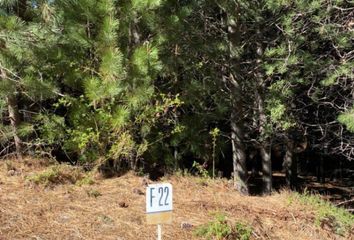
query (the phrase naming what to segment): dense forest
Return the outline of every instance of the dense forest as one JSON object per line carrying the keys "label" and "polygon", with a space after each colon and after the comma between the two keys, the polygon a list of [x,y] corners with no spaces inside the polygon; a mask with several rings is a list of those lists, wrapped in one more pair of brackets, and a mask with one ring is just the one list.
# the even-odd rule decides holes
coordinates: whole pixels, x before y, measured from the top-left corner
{"label": "dense forest", "polygon": [[296,188],[298,174],[311,174],[323,182],[326,177],[353,176],[354,142],[354,2],[348,0],[121,0],[0,0],[0,154],[2,158],[28,156],[47,157],[92,169],[96,167],[109,176],[128,170],[150,173],[151,177],[184,169],[202,172],[213,177],[220,176],[233,177],[235,189],[249,195],[249,182],[258,176],[262,179],[263,194],[270,194],[273,188],[272,171],[284,170],[288,187]]}

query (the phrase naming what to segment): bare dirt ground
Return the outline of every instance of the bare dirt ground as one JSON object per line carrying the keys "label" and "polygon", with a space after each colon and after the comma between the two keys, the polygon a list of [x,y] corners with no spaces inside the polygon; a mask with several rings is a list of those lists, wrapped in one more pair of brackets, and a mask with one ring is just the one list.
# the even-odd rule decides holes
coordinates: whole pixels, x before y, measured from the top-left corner
{"label": "bare dirt ground", "polygon": [[[96,180],[94,184],[79,186],[71,184],[59,185],[51,188],[29,184],[26,180],[26,176],[42,170],[46,167],[27,160],[27,164],[16,162],[16,172],[9,172],[4,161],[0,161],[0,240],[32,239],[36,240],[45,239],[66,239],[70,240],[83,239],[121,240],[156,239],[156,226],[147,225],[145,219],[145,191],[144,178],[131,173],[118,178]],[[163,239],[200,239],[194,233],[194,229],[214,218],[213,213],[223,213],[232,221],[240,221],[251,225],[253,229],[252,239],[319,239],[353,239],[352,236],[341,237],[314,224],[314,212],[308,207],[289,201],[290,193],[285,192],[277,193],[268,197],[243,197],[233,190],[231,184],[226,180],[204,180],[194,177],[183,177],[171,176],[160,180],[164,182],[170,182],[174,188],[174,201],[173,224],[163,226]],[[194,226],[190,229],[181,229],[181,223],[187,223]]]}

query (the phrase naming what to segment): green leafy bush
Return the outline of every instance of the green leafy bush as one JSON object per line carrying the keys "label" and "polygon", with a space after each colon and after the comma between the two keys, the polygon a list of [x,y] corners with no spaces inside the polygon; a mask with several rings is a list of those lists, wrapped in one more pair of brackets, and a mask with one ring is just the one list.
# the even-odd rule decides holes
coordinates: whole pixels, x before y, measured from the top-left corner
{"label": "green leafy bush", "polygon": [[93,185],[95,182],[92,178],[91,176],[85,176],[85,177],[81,179],[76,182],[76,185],[80,186],[85,185]]}
{"label": "green leafy bush", "polygon": [[224,239],[241,240],[249,240],[251,236],[252,232],[252,228],[246,224],[239,222],[237,222],[234,224],[227,220],[226,216],[221,214],[215,215],[215,219],[204,225],[196,229],[196,236],[204,237],[206,239],[215,240],[213,239],[220,240]]}
{"label": "green leafy bush", "polygon": [[46,186],[61,184],[65,184],[67,183],[74,184],[79,181],[84,179],[85,175],[81,169],[77,167],[73,167],[68,165],[55,165],[39,173],[26,177],[26,180],[35,184],[42,184]]}
{"label": "green leafy bush", "polygon": [[318,195],[312,195],[305,192],[304,194],[294,193],[290,196],[290,203],[295,201],[300,203],[312,207],[316,211],[315,225],[323,227],[327,226],[334,232],[339,235],[343,236],[347,233],[349,233],[354,226],[354,215],[353,215],[344,209],[336,206],[330,202],[324,200]]}
{"label": "green leafy bush", "polygon": [[245,224],[238,222],[237,222],[235,226],[236,233],[238,238],[236,239],[242,240],[246,240],[250,239],[252,232],[252,228],[249,226]]}
{"label": "green leafy bush", "polygon": [[338,116],[338,120],[341,124],[345,125],[350,132],[354,132],[354,109],[351,109],[351,110],[345,113],[343,113]]}
{"label": "green leafy bush", "polygon": [[209,173],[204,167],[204,166],[195,161],[194,160],[192,167],[193,170],[194,168],[197,175],[202,177],[205,178],[209,178]]}

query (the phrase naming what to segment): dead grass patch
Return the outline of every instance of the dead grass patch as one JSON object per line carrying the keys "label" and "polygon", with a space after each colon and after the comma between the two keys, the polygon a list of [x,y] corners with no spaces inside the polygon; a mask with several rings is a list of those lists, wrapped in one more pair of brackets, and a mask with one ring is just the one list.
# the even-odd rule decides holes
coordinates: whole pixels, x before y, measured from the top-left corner
{"label": "dead grass patch", "polygon": [[[128,173],[118,178],[95,180],[95,185],[60,184],[53,188],[42,188],[37,186],[27,187],[24,175],[7,176],[4,164],[0,161],[0,240],[48,239],[59,240],[65,239],[76,240],[80,239],[125,240],[143,240],[156,239],[156,226],[147,225],[145,219],[145,195],[140,193],[145,193],[145,179],[132,173]],[[182,177],[170,176],[161,181],[170,182],[174,188],[174,208],[172,224],[163,226],[163,240],[202,239],[194,234],[195,229],[213,220],[216,213],[224,214],[231,223],[241,222],[252,228],[251,239],[309,239],[313,240],[332,239],[350,239],[350,237],[337,235],[314,224],[315,212],[301,203],[295,202],[289,204],[289,194],[285,192],[266,197],[245,197],[240,195],[232,189],[232,185],[226,180],[210,180],[207,185],[201,185],[199,179],[194,177]],[[33,172],[38,174],[46,171],[43,166],[38,169],[22,166],[25,173]],[[75,182],[71,178],[65,179],[62,174],[58,182]],[[181,226],[193,226],[186,228]]]}

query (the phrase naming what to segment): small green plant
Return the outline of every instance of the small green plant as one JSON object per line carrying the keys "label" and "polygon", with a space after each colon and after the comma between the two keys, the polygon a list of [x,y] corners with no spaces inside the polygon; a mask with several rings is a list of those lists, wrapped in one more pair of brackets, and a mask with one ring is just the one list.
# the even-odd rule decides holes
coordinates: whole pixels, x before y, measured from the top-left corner
{"label": "small green plant", "polygon": [[214,220],[198,228],[197,227],[196,234],[197,236],[204,237],[207,239],[211,239],[209,240],[215,239],[219,240],[224,239],[229,236],[232,232],[232,228],[228,223],[225,215],[217,215]]}
{"label": "small green plant", "polygon": [[64,184],[69,183],[74,184],[79,181],[83,179],[85,175],[84,174],[79,168],[70,166],[68,165],[55,165],[39,173],[26,177],[26,180],[36,184],[42,184],[46,186],[60,184]]}
{"label": "small green plant", "polygon": [[102,196],[102,195],[98,190],[92,189],[87,190],[86,192],[89,197],[93,197],[96,198],[100,196]]}
{"label": "small green plant", "polygon": [[249,240],[251,236],[252,232],[252,228],[248,225],[240,222],[237,222],[234,224],[227,220],[226,216],[222,214],[217,214],[214,220],[196,229],[196,236],[203,237],[209,240],[220,240],[224,239],[235,240]]}
{"label": "small green plant", "polygon": [[77,181],[76,184],[76,185],[80,186],[87,185],[92,185],[96,182],[92,179],[92,177],[88,175],[86,176],[82,179]]}
{"label": "small green plant", "polygon": [[209,133],[212,137],[212,148],[213,146],[212,155],[212,159],[213,163],[212,170],[212,176],[214,180],[215,176],[215,165],[216,149],[216,142],[219,135],[220,134],[220,130],[218,128],[214,128],[214,129],[209,132]]}
{"label": "small green plant", "polygon": [[103,223],[108,224],[113,224],[114,222],[114,220],[110,217],[105,215],[101,215],[100,218]]}
{"label": "small green plant", "polygon": [[235,230],[237,237],[237,239],[242,240],[249,240],[251,236],[252,232],[252,228],[246,224],[238,222],[237,222],[235,226]]}
{"label": "small green plant", "polygon": [[144,169],[141,167],[139,167],[135,172],[136,176],[143,177],[145,174]]}
{"label": "small green plant", "polygon": [[292,193],[289,199],[289,203],[298,202],[305,205],[309,206],[314,209],[316,213],[315,222],[316,225],[322,227],[326,226],[330,228],[335,233],[343,236],[347,233],[349,233],[354,226],[354,215],[342,208],[337,207],[330,202],[324,200],[318,195],[309,194],[308,192],[303,193],[305,194]]}
{"label": "small green plant", "polygon": [[195,161],[194,160],[192,167],[194,169],[195,169],[198,175],[204,178],[209,178],[209,173],[205,167],[197,162]]}

